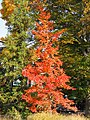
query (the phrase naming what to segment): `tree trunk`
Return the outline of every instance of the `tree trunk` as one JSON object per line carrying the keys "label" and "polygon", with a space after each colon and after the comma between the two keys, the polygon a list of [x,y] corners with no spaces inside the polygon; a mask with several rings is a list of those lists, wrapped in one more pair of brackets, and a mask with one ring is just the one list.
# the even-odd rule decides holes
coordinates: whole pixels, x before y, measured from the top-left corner
{"label": "tree trunk", "polygon": [[85,111],[85,115],[88,117],[90,117],[90,93],[89,93],[86,99]]}

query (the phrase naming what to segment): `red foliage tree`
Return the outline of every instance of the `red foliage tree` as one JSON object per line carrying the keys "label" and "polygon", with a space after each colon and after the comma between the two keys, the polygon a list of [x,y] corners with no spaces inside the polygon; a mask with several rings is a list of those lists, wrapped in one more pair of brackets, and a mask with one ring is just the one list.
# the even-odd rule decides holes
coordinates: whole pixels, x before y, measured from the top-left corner
{"label": "red foliage tree", "polygon": [[61,68],[62,64],[59,57],[58,56],[58,45],[57,47],[53,46],[58,39],[58,37],[65,31],[63,30],[53,33],[53,22],[49,20],[50,18],[50,13],[45,11],[42,7],[38,7],[39,11],[40,11],[39,18],[38,17],[39,22],[36,22],[36,30],[33,30],[32,32],[35,36],[39,42],[39,45],[36,50],[36,54],[38,59],[34,64],[35,65],[30,64],[26,66],[24,70],[22,72],[23,76],[27,77],[30,82],[33,81],[35,84],[29,88],[30,89],[25,90],[25,94],[23,94],[22,99],[26,100],[26,102],[30,104],[30,107],[29,107],[32,112],[43,111],[51,110],[51,109],[52,104],[55,109],[57,104],[61,104],[66,108],[74,110],[76,110],[76,108],[70,106],[74,104],[74,102],[73,101],[63,97],[62,89],[73,89],[71,90],[75,89],[71,87],[66,83],[69,82],[70,77],[66,75],[63,69]]}

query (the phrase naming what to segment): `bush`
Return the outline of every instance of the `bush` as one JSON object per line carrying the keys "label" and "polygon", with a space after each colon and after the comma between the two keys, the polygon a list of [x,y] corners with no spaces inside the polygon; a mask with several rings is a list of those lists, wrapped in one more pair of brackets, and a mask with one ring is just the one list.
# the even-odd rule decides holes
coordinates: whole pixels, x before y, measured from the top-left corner
{"label": "bush", "polygon": [[13,107],[12,106],[12,110],[8,110],[7,115],[8,117],[9,115],[11,119],[12,118],[14,120],[22,120],[21,116],[19,112],[18,110],[17,112],[17,109]]}

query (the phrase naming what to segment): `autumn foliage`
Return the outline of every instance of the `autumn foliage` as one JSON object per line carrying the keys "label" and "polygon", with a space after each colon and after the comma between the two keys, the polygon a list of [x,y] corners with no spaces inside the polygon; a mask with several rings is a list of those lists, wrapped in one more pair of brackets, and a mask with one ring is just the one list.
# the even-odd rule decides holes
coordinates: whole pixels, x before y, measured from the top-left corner
{"label": "autumn foliage", "polygon": [[[41,7],[38,7],[39,13],[40,11],[39,15],[38,22],[36,22],[36,30],[33,30],[32,32],[35,36],[35,37],[39,42],[39,46],[37,46],[36,51],[37,59],[38,57],[37,61],[30,64],[25,67],[22,72],[23,76],[27,77],[31,84],[32,80],[34,83],[29,89],[25,90],[25,92],[22,97],[22,99],[26,100],[29,106],[29,109],[33,112],[42,111],[55,110],[57,104],[61,104],[62,105],[66,108],[71,109],[75,111],[78,110],[74,107],[70,107],[75,103],[73,101],[68,99],[69,98],[64,98],[64,94],[62,93],[62,89],[70,89],[75,90],[66,83],[69,82],[70,77],[66,75],[64,71],[61,67],[62,66],[62,62],[59,57],[58,54],[58,46],[55,46],[55,42],[59,41],[58,40],[58,38],[64,31],[65,30],[58,31],[54,33],[53,30],[54,30],[53,26],[53,22],[49,20],[50,18],[50,13],[46,11]],[[53,110],[52,108],[53,105]]]}
{"label": "autumn foliage", "polygon": [[12,0],[3,0],[2,4],[2,8],[3,7],[0,11],[3,17],[3,18],[7,20],[8,16],[13,13],[14,10],[16,6],[14,5],[14,1]]}
{"label": "autumn foliage", "polygon": [[[28,2],[28,0],[18,1],[18,2],[14,0],[3,0],[2,3],[2,9],[0,9],[1,15],[2,13],[2,18],[8,21],[11,14],[13,14],[13,13],[16,8],[21,9],[22,7],[23,6],[26,10],[27,11],[31,10],[30,9],[30,8],[29,4],[33,5],[33,3],[32,2]],[[20,5],[20,3],[21,3],[21,4]]]}

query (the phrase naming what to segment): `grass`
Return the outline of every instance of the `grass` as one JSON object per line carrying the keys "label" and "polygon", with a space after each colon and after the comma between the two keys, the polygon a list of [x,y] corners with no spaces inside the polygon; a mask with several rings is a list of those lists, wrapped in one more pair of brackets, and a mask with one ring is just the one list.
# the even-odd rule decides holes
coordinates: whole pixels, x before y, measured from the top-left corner
{"label": "grass", "polygon": [[[26,120],[90,120],[90,119],[83,116],[77,115],[69,115],[55,114],[49,113],[41,112],[43,113],[39,113],[33,114],[28,116]],[[0,116],[0,120],[20,120],[17,118],[15,118],[15,115],[14,117],[15,119],[10,119],[10,118],[6,116],[4,117],[3,115],[1,118]]]}
{"label": "grass", "polygon": [[90,120],[90,119],[83,117],[85,116],[75,115],[64,115],[58,114],[44,113],[36,113],[38,114],[31,115],[27,117],[27,120]]}
{"label": "grass", "polygon": [[13,120],[9,118],[11,117],[1,116],[0,115],[0,120]]}

